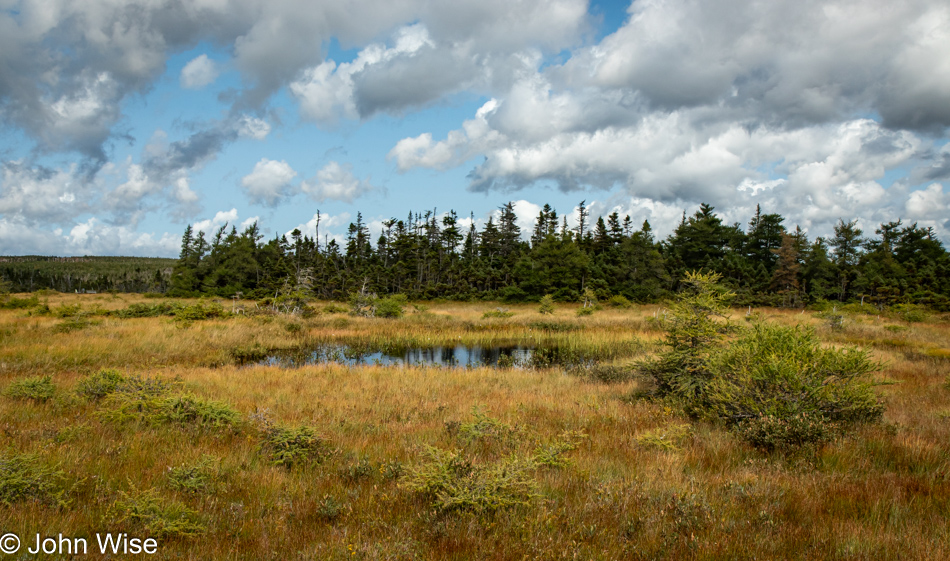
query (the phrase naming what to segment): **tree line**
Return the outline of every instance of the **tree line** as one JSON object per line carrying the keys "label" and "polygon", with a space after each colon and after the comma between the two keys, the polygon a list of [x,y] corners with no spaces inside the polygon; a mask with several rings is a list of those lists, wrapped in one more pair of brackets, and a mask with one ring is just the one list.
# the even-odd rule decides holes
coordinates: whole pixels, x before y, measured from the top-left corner
{"label": "tree line", "polygon": [[705,202],[691,217],[686,215],[668,238],[657,240],[648,221],[636,227],[629,216],[621,218],[617,212],[593,220],[584,202],[579,205],[579,221],[573,227],[548,204],[539,212],[528,240],[524,240],[510,201],[480,229],[462,225],[454,210],[440,216],[434,210],[386,220],[375,244],[360,213],[348,228],[343,245],[329,238],[320,244],[319,219],[312,235],[296,229],[288,235],[266,240],[255,223],[240,231],[225,224],[209,237],[189,225],[183,236],[180,255],[172,273],[168,293],[175,296],[209,295],[259,297],[298,294],[326,299],[344,299],[358,291],[405,295],[413,299],[536,301],[549,294],[559,301],[577,301],[588,287],[600,298],[619,296],[638,302],[654,302],[675,292],[687,271],[702,270],[719,274],[741,304],[799,306],[820,300],[859,300],[878,305],[912,303],[950,310],[950,257],[933,230],[898,221],[881,224],[870,238],[852,221],[839,220],[832,237],[810,240],[800,228],[788,229],[783,216],[758,210],[747,225],[725,223]]}

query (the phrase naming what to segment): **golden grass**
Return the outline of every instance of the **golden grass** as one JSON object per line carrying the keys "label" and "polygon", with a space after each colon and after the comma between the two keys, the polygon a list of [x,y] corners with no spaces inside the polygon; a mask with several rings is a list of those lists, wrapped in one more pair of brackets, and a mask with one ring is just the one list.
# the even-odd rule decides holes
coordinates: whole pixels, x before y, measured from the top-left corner
{"label": "golden grass", "polygon": [[[814,325],[829,345],[869,344],[885,365],[880,390],[889,404],[883,424],[864,427],[817,450],[768,457],[745,446],[720,427],[688,420],[668,405],[630,399],[640,382],[598,384],[560,369],[418,368],[324,364],[293,369],[237,365],[230,352],[241,345],[280,348],[323,341],[443,345],[447,344],[548,343],[608,354],[621,365],[653,350],[661,336],[650,320],[658,306],[603,311],[577,319],[574,306],[559,305],[554,317],[538,315],[536,305],[506,306],[516,315],[506,319],[481,319],[498,304],[428,303],[429,311],[394,320],[354,318],[336,312],[304,319],[264,316],[199,321],[185,327],[167,318],[115,319],[63,334],[54,329],[61,319],[13,310],[0,310],[0,387],[30,376],[51,375],[59,395],[43,404],[0,397],[0,452],[37,454],[68,474],[68,508],[25,502],[0,507],[0,530],[28,535],[90,536],[96,532],[144,531],[128,521],[119,523],[113,508],[124,492],[155,490],[166,501],[178,501],[199,514],[208,531],[201,536],[161,538],[158,559],[944,559],[950,557],[946,525],[950,495],[950,392],[945,386],[949,363],[937,350],[950,348],[950,324],[940,319],[894,331],[888,318],[863,317],[834,333],[808,311],[759,310],[769,321]],[[312,425],[337,451],[325,461],[287,468],[272,465],[259,449],[260,435],[252,420],[238,430],[227,430],[142,422],[113,424],[98,414],[108,404],[88,402],[70,394],[82,376],[107,366],[131,374],[181,380],[181,389],[287,426]],[[569,430],[585,434],[567,467],[538,469],[534,475],[541,497],[524,506],[483,515],[434,512],[425,498],[406,489],[397,474],[422,460],[422,445],[463,451],[476,462],[530,451]],[[195,464],[206,454],[220,461],[220,482],[201,494],[178,491],[168,482],[168,468]],[[465,442],[447,428],[470,420],[475,406],[493,419],[517,428],[513,442]],[[131,296],[47,296],[51,307],[67,304],[117,309],[146,300]],[[661,436],[682,425],[673,447],[649,445],[643,435]],[[303,326],[297,333],[287,331],[288,322]],[[741,324],[745,309],[733,314]]]}

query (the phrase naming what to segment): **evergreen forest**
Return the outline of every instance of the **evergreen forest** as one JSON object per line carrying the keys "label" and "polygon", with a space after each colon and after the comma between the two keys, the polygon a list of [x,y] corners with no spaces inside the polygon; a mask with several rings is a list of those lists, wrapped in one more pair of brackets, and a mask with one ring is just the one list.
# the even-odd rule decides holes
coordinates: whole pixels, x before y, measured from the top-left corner
{"label": "evergreen forest", "polygon": [[241,232],[225,224],[209,237],[188,227],[183,236],[180,257],[173,270],[167,292],[173,296],[207,295],[257,297],[299,295],[324,299],[345,299],[354,293],[403,294],[412,299],[536,301],[549,294],[558,302],[578,301],[586,288],[600,299],[619,296],[645,304],[675,294],[687,271],[716,272],[737,296],[735,304],[797,307],[823,300],[854,301],[880,306],[907,303],[925,305],[940,310],[950,310],[950,256],[932,229],[897,221],[880,224],[871,236],[852,221],[839,220],[832,237],[809,239],[800,228],[788,228],[782,215],[757,210],[747,225],[726,223],[705,203],[691,216],[686,215],[668,238],[657,240],[648,221],[638,225],[616,213],[594,220],[583,201],[579,206],[579,220],[574,228],[548,204],[540,212],[529,236],[523,236],[510,201],[480,229],[462,226],[455,211],[439,215],[435,210],[386,221],[375,243],[360,213],[349,226],[342,246],[329,237],[320,243],[319,218],[314,233],[298,231],[266,241],[254,223]]}

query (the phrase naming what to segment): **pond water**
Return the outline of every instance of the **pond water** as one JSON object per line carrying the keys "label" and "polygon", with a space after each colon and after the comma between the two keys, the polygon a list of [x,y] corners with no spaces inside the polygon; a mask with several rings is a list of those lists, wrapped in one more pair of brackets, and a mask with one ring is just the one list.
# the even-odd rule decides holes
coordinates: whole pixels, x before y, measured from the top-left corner
{"label": "pond water", "polygon": [[276,352],[267,356],[256,364],[279,366],[289,368],[328,363],[335,363],[347,365],[384,365],[454,367],[523,367],[536,365],[536,348],[521,345],[499,346],[439,346],[424,348],[410,348],[394,350],[377,350],[346,345],[327,344],[315,347]]}

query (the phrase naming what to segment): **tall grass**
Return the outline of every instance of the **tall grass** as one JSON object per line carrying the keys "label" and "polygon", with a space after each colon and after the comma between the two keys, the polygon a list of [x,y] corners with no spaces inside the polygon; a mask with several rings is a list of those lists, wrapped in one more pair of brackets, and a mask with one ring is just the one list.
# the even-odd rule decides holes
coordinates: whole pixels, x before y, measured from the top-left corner
{"label": "tall grass", "polygon": [[[169,317],[118,318],[110,315],[80,331],[56,333],[57,317],[28,315],[29,309],[0,310],[0,387],[49,375],[56,392],[47,401],[0,395],[0,482],[9,480],[9,500],[0,505],[0,528],[24,536],[40,533],[85,536],[112,530],[159,537],[159,558],[224,559],[873,559],[942,559],[950,556],[946,525],[950,491],[950,391],[945,386],[948,361],[925,351],[950,348],[950,322],[937,316],[895,332],[895,319],[865,315],[838,332],[825,331],[821,318],[783,310],[759,310],[771,322],[814,326],[826,346],[848,346],[850,338],[865,340],[885,368],[873,377],[885,399],[884,421],[799,453],[764,453],[717,425],[687,418],[671,403],[635,399],[644,382],[621,375],[612,384],[568,373],[562,366],[536,369],[451,369],[324,364],[293,369],[238,365],[230,351],[238,347],[285,348],[322,341],[415,345],[535,340],[597,354],[616,369],[655,349],[659,334],[651,325],[656,307],[608,308],[578,319],[572,306],[556,307],[554,315],[540,315],[535,306],[509,306],[512,318],[481,318],[494,304],[430,303],[428,310],[393,319],[354,318],[337,311],[306,319],[275,316],[214,318],[183,325]],[[117,389],[127,381],[164,387],[142,408],[155,422],[116,422],[107,413],[118,407]],[[123,309],[144,299],[56,295],[47,297],[50,307]],[[288,466],[275,460],[275,451],[306,451]],[[425,488],[443,474],[461,477]],[[906,341],[902,346],[873,343],[890,338]],[[302,326],[298,333],[284,327],[289,321]]]}

